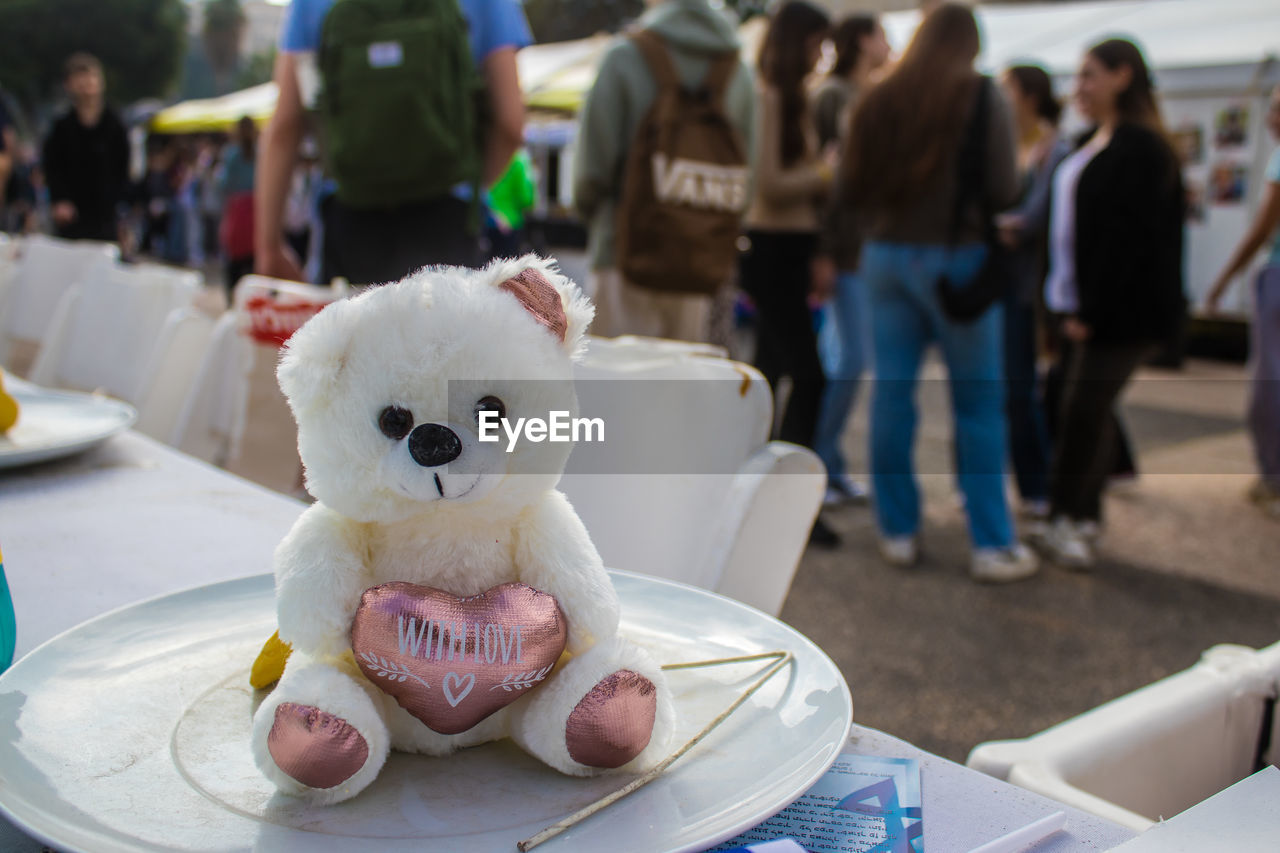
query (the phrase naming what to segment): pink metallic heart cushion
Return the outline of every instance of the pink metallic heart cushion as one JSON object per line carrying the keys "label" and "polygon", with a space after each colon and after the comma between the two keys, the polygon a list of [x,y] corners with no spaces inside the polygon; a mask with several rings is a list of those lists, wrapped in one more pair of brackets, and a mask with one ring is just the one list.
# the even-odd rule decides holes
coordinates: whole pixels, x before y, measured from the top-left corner
{"label": "pink metallic heart cushion", "polygon": [[470,598],[461,598],[433,588],[396,581],[373,587],[363,593],[350,635],[356,662],[366,677],[432,730],[444,734],[460,734],[537,686],[548,676],[566,646],[567,622],[554,597],[519,583],[502,584]]}

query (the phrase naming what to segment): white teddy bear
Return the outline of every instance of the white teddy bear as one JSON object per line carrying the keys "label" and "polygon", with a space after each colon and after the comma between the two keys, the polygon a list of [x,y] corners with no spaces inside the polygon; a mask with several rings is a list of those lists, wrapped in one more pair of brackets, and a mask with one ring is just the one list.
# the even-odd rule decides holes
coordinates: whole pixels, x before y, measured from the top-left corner
{"label": "white teddy bear", "polygon": [[531,256],[474,270],[438,267],[328,306],[294,335],[282,356],[277,377],[296,418],[308,489],[316,499],[275,551],[278,635],[294,649],[279,684],[256,712],[252,738],[256,763],[280,790],[326,804],[354,797],[375,779],[391,749],[437,755],[508,736],[535,757],[565,774],[588,775],[612,768],[642,769],[662,758],[675,717],[662,671],[646,652],[618,637],[619,601],[588,533],[563,494],[555,490],[572,444],[548,441],[482,441],[478,422],[578,413],[571,372],[594,308],[550,262]]}

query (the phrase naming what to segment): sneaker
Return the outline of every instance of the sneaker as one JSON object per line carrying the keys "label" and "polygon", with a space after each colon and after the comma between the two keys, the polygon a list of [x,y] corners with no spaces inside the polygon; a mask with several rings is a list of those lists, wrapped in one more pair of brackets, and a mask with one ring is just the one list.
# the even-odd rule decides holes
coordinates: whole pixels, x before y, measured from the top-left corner
{"label": "sneaker", "polygon": [[1075,522],[1075,530],[1092,546],[1096,546],[1102,535],[1102,527],[1100,522],[1096,520],[1084,520]]}
{"label": "sneaker", "polygon": [[810,545],[828,549],[837,548],[841,543],[841,537],[819,515],[815,520],[808,540]]}
{"label": "sneaker", "polygon": [[1077,570],[1086,570],[1092,567],[1095,561],[1093,546],[1090,539],[1090,524],[1094,532],[1098,529],[1096,523],[1079,523],[1066,518],[1058,518],[1052,524],[1045,544],[1047,557],[1056,564],[1065,568]]}
{"label": "sneaker", "polygon": [[978,548],[973,551],[970,569],[970,576],[977,581],[991,583],[1009,583],[1029,578],[1039,570],[1039,560],[1033,551],[1021,543],[1016,543],[1012,546],[1001,548]]}
{"label": "sneaker", "polygon": [[1050,511],[1050,506],[1048,500],[1044,499],[1031,499],[1021,501],[1019,511],[1022,517],[1031,520],[1044,520],[1048,519]]}
{"label": "sneaker", "polygon": [[841,474],[829,479],[823,503],[827,506],[839,505],[846,503],[865,503],[869,501],[870,493],[866,485],[854,479],[847,474]]}
{"label": "sneaker", "polygon": [[1019,526],[1024,533],[1025,541],[1032,547],[1039,551],[1046,552],[1050,547],[1053,528],[1053,523],[1046,519],[1033,519]]}
{"label": "sneaker", "polygon": [[882,557],[889,565],[901,568],[908,568],[913,566],[918,562],[919,556],[918,542],[915,536],[881,536],[879,540],[879,549]]}

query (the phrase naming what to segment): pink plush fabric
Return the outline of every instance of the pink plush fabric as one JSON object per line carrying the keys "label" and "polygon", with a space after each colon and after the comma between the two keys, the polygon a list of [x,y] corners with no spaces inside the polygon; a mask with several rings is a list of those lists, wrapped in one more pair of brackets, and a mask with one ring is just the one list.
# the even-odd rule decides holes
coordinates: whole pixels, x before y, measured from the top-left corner
{"label": "pink plush fabric", "polygon": [[648,679],[630,670],[620,670],[602,680],[575,706],[566,724],[566,742],[570,756],[575,761],[586,766],[602,768],[616,768],[635,758],[649,743],[656,715],[656,692],[654,684]]}
{"label": "pink plush fabric", "polygon": [[368,756],[368,747],[364,738],[344,720],[314,707],[292,703],[283,703],[276,708],[274,723],[268,737],[268,749],[277,766],[288,775],[307,786],[320,789],[332,788],[353,776],[364,764]]}
{"label": "pink plush fabric", "polygon": [[527,269],[504,282],[499,287],[513,294],[532,315],[563,342],[567,336],[568,322],[559,294],[539,270]]}

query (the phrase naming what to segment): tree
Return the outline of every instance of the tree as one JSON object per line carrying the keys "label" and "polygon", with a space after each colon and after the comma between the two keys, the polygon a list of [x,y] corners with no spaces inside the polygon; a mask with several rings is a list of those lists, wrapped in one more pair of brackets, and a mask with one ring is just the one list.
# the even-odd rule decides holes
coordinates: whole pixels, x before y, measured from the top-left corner
{"label": "tree", "polygon": [[[525,0],[524,9],[536,41],[542,43],[584,38],[602,32],[618,32],[644,12],[644,0]],[[742,21],[764,12],[769,0],[723,0],[725,6],[734,11]]]}
{"label": "tree", "polygon": [[615,32],[644,12],[644,0],[526,0],[524,8],[536,41],[542,43],[584,38],[600,32]]}
{"label": "tree", "polygon": [[73,52],[86,51],[97,57],[104,66],[110,100],[123,104],[145,97],[165,96],[175,81],[185,49],[186,8],[182,0],[3,0],[0,4],[0,83],[31,111],[58,96],[63,76],[63,63]]}
{"label": "tree", "polygon": [[205,4],[201,36],[206,55],[213,72],[219,94],[229,91],[232,75],[238,65],[247,19],[238,0],[209,0]]}
{"label": "tree", "polygon": [[247,57],[235,77],[234,85],[237,90],[247,88],[268,82],[273,79],[274,67],[277,54],[275,46],[266,51],[257,52]]}

